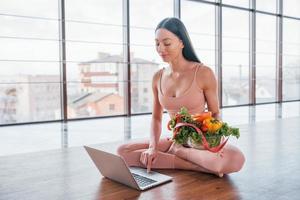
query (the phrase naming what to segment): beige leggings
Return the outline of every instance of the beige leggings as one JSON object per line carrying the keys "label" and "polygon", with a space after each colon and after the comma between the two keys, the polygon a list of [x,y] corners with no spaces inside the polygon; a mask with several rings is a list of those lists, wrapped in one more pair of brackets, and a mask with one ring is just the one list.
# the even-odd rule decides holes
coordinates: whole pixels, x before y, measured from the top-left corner
{"label": "beige leggings", "polygon": [[[172,144],[174,143],[170,140],[166,138],[160,140],[157,146],[159,153],[156,162],[152,164],[151,168],[158,169],[180,169],[200,171],[209,173],[218,174],[226,174],[239,171],[242,167],[245,161],[245,158],[242,152],[236,147],[227,143],[220,153],[214,153],[204,150],[200,150],[192,148],[187,148],[180,145]],[[140,142],[132,142],[119,146],[118,150],[118,154],[123,157],[126,163],[130,166],[146,167],[140,161],[140,157],[142,152],[147,150],[149,146],[149,141],[142,141]]]}

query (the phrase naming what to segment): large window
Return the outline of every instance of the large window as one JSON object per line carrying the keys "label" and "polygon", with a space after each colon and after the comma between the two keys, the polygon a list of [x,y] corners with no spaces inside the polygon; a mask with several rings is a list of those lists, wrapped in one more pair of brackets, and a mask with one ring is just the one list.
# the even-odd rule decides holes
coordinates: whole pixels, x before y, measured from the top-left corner
{"label": "large window", "polygon": [[223,106],[235,105],[248,104],[249,102],[249,12],[245,11],[228,8],[223,8],[223,14],[222,18],[223,30],[222,44],[223,48],[222,51],[223,57],[222,73],[223,89]]}
{"label": "large window", "polygon": [[0,22],[1,26],[0,33],[0,103],[0,124],[31,122],[61,119],[60,90],[59,57],[58,2],[49,0],[37,1],[39,0],[32,0],[26,1],[26,6],[20,6],[20,0],[0,1]]}
{"label": "large window", "polygon": [[182,20],[186,26],[190,36],[192,42],[198,56],[201,62],[215,70],[215,6],[213,5],[201,3],[190,1],[182,1],[181,8]]}
{"label": "large window", "polygon": [[256,17],[256,77],[256,102],[259,103],[271,102],[275,102],[276,98],[276,17],[268,15],[262,14],[257,14]]}
{"label": "large window", "polygon": [[173,0],[167,0],[153,1],[151,0],[130,0],[130,23],[131,61],[131,99],[132,108],[131,109],[132,113],[151,112],[152,110],[152,88],[151,84],[153,75],[159,68],[166,67],[168,63],[163,63],[155,48],[155,29],[158,23],[164,18],[173,16]]}
{"label": "large window", "polygon": [[291,19],[284,19],[283,24],[283,100],[300,100],[300,21]]}
{"label": "large window", "polygon": [[[255,10],[250,9],[253,1],[247,0],[197,1],[181,0],[183,1],[165,0],[156,1],[148,0],[38,0],[28,0],[22,7],[19,0],[1,0],[0,8],[0,124],[8,124],[60,120],[66,116],[61,114],[65,109],[61,102],[62,94],[67,94],[67,119],[89,118],[103,116],[126,115],[128,105],[132,114],[152,112],[152,77],[155,72],[169,64],[163,63],[155,49],[155,29],[158,23],[165,18],[179,15],[186,26],[199,59],[206,65],[212,68],[220,79],[222,88],[222,106],[237,106],[251,103],[255,94],[257,104],[274,102],[282,96],[283,101],[300,100],[300,0],[283,0],[281,8],[278,0],[255,0]],[[255,12],[256,19],[250,25],[250,12]],[[65,19],[62,18],[61,9],[64,9]],[[255,61],[255,66],[249,66],[250,61]],[[274,15],[282,11],[284,16]],[[130,69],[130,81],[126,69]],[[250,84],[254,77],[256,85]],[[216,41],[222,41],[221,45],[216,45]],[[66,3],[64,7],[59,6],[62,2]],[[255,51],[250,51],[251,47],[255,47]],[[282,44],[282,49],[275,49]],[[130,27],[126,26],[128,18]],[[252,41],[250,37],[255,30]],[[60,33],[65,29],[65,35]],[[216,60],[221,62],[216,66]]]}
{"label": "large window", "polygon": [[122,18],[123,14],[122,7],[122,1],[118,0],[87,0],[85,1],[79,0],[66,1],[66,49],[68,93],[68,118],[77,118],[101,116],[124,114],[124,70],[126,66],[124,63],[123,48],[123,35]]}

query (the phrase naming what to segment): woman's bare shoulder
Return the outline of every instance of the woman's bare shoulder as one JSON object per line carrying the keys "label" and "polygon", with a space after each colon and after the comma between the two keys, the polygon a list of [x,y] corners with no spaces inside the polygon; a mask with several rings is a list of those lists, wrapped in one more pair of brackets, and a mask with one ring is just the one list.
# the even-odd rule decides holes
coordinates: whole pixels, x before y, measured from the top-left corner
{"label": "woman's bare shoulder", "polygon": [[214,74],[213,70],[211,69],[212,68],[202,63],[200,63],[199,66],[199,70],[197,71],[201,72],[197,74],[201,74],[206,75],[213,74]]}
{"label": "woman's bare shoulder", "polygon": [[155,89],[156,88],[158,83],[163,69],[158,69],[160,70],[157,70],[154,74],[152,78],[152,85]]}
{"label": "woman's bare shoulder", "polygon": [[153,77],[153,81],[156,80],[158,80],[160,78],[163,68],[158,70],[154,73]]}
{"label": "woman's bare shoulder", "polygon": [[216,80],[216,79],[215,75],[212,69],[206,65],[205,65],[201,63],[198,70],[197,75],[197,81],[199,85],[203,88],[206,88],[207,83],[209,85],[215,82]]}

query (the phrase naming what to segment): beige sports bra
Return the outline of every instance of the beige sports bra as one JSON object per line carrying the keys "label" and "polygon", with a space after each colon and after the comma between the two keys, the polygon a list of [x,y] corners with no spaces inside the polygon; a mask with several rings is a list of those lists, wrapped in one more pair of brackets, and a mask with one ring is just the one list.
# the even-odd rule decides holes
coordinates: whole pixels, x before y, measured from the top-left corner
{"label": "beige sports bra", "polygon": [[186,107],[188,110],[190,114],[202,113],[205,109],[205,97],[202,89],[197,85],[196,80],[196,76],[197,72],[200,67],[200,65],[196,67],[196,68],[191,86],[187,89],[183,95],[176,97],[171,97],[167,96],[162,93],[161,84],[162,75],[164,71],[164,68],[160,70],[160,77],[159,82],[158,95],[159,101],[163,108],[167,110],[171,117],[179,111],[181,107]]}

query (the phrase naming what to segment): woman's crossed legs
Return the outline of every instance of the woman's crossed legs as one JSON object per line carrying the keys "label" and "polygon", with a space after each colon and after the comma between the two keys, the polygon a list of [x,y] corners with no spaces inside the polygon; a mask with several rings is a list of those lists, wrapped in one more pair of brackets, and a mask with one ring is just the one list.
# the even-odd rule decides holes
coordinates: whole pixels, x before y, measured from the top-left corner
{"label": "woman's crossed legs", "polygon": [[[217,174],[215,175],[221,176],[225,173],[229,173],[239,171],[243,165],[245,159],[243,155],[238,148],[228,144],[224,147],[222,154],[211,153],[207,151],[190,148],[186,148],[176,144],[172,141],[168,139],[161,139],[157,145],[158,155],[156,161],[152,163],[151,168],[158,169],[179,169],[199,171],[203,172]],[[140,162],[141,153],[145,151],[149,148],[149,141],[143,141],[141,142],[133,142],[121,145],[118,149],[118,154],[123,157],[125,161],[129,166],[146,167],[144,164]]]}

